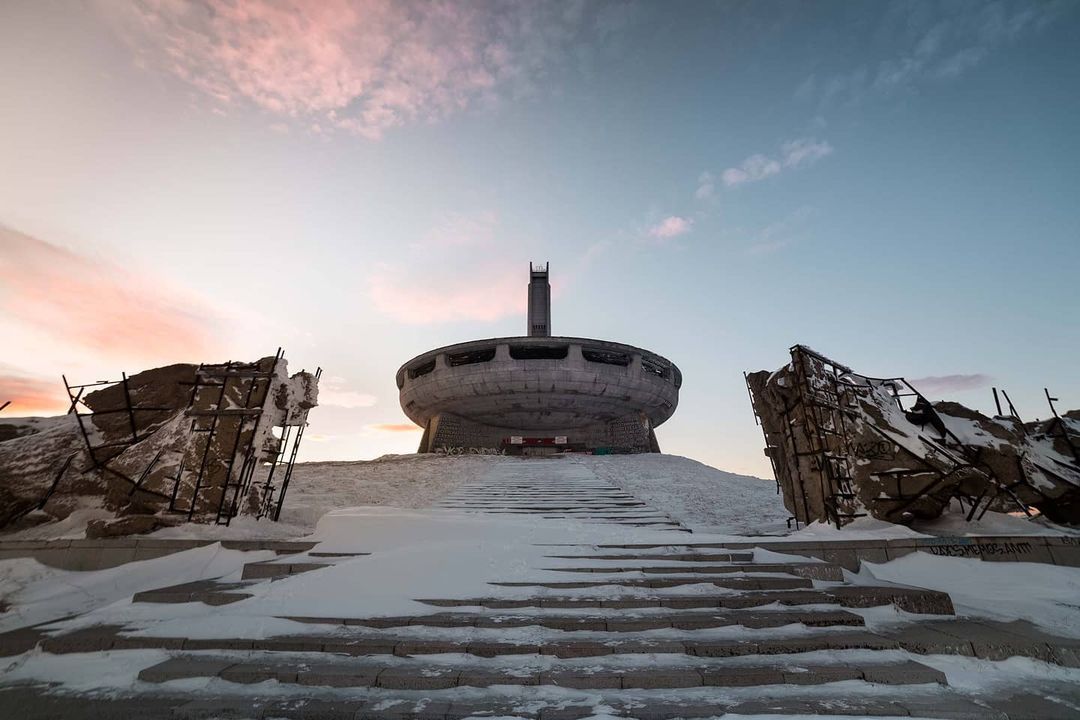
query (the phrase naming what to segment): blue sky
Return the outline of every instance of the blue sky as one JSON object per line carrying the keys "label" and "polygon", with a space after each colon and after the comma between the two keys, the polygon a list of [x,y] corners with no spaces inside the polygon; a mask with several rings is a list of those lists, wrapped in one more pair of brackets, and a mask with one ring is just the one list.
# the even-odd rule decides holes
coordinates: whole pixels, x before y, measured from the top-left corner
{"label": "blue sky", "polygon": [[1080,6],[1073,2],[421,3],[223,3],[7,2],[0,9],[0,285],[0,392],[30,413],[55,406],[59,373],[90,380],[169,362],[256,358],[284,345],[293,369],[323,365],[328,381],[304,451],[307,459],[366,458],[414,449],[420,434],[405,431],[392,376],[402,361],[439,344],[523,332],[528,261],[552,262],[554,332],[630,342],[666,355],[684,370],[681,408],[657,433],[663,448],[727,469],[768,475],[740,373],[783,364],[790,344],[804,342],[870,375],[925,378],[924,391],[991,411],[990,385],[1006,387],[1024,418],[1045,416],[1044,384],[1070,407],[1080,406],[1078,291],[1080,204]]}

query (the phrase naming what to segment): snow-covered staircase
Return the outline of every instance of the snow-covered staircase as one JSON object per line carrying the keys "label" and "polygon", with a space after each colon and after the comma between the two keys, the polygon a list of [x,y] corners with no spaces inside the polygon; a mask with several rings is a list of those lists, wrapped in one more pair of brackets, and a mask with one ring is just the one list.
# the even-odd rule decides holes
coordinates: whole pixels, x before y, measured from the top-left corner
{"label": "snow-covered staircase", "polygon": [[554,519],[574,519],[589,523],[610,524],[689,532],[687,528],[671,517],[656,510],[610,483],[601,480],[582,466],[554,460],[538,460],[516,467],[501,466],[484,476],[464,485],[436,505],[443,508],[501,515],[534,515]]}
{"label": "snow-covered staircase", "polygon": [[[426,718],[446,720],[478,716],[573,720],[600,714],[660,720],[724,715],[815,715],[1003,719],[1080,717],[1076,668],[1080,666],[1080,640],[1051,636],[1027,624],[957,619],[947,594],[920,588],[858,584],[837,565],[761,551],[731,551],[714,542],[691,542],[689,535],[670,533],[670,544],[657,543],[657,527],[647,527],[648,542],[543,544],[515,580],[492,578],[469,593],[439,593],[438,582],[404,614],[364,613],[362,604],[349,616],[290,614],[264,617],[267,633],[188,637],[139,631],[138,623],[22,631],[5,645],[14,659],[46,655],[57,663],[128,667],[133,681],[124,692],[50,692],[48,685],[0,683],[0,708],[19,708],[19,718],[159,717],[196,718]],[[234,608],[266,588],[306,582],[333,587],[334,572],[348,570],[359,577],[370,558],[359,552],[323,552],[316,549],[247,564],[239,579],[208,580],[146,591],[134,596],[131,616],[167,614],[174,603],[177,618],[211,618],[223,606]],[[649,509],[573,467],[550,480],[551,461],[537,461],[477,481],[445,503],[444,507],[486,513],[554,514],[562,521],[584,504],[624,503],[635,515],[610,521],[594,513],[613,509],[588,507],[580,522],[632,524]],[[991,691],[950,684],[950,676],[992,675]],[[488,560],[477,550],[476,564]]]}

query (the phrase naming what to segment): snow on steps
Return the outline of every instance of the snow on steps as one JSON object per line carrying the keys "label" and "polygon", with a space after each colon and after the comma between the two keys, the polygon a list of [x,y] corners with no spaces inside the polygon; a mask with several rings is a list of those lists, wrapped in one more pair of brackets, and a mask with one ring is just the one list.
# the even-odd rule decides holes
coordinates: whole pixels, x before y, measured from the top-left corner
{"label": "snow on steps", "polygon": [[[1069,717],[1077,708],[1033,696],[1018,705],[1013,697],[1027,690],[1074,699],[1077,692],[1050,676],[1033,689],[1029,679],[981,696],[949,686],[943,663],[971,662],[978,673],[988,669],[987,660],[1031,658],[1062,667],[1080,667],[1080,641],[1047,635],[1026,624],[957,620],[947,594],[909,587],[848,585],[836,564],[816,562],[755,562],[753,552],[704,552],[705,546],[644,544],[635,545],[575,545],[565,556],[533,554],[527,580],[488,580],[492,597],[432,597],[418,602],[451,610],[394,617],[265,617],[266,622],[294,623],[294,633],[251,637],[167,637],[144,634],[121,625],[87,627],[48,635],[33,627],[0,641],[0,646],[38,647],[37,659],[126,658],[137,679],[128,690],[135,698],[109,696],[108,706],[82,696],[76,703],[23,688],[0,690],[0,708],[18,703],[21,717],[165,717],[454,719],[478,715],[570,720],[600,714],[658,720],[737,714],[828,714],[978,718]],[[178,612],[190,618],[190,603],[222,604],[302,573],[317,585],[333,565],[357,559],[349,553],[315,552],[245,566],[243,581],[191,583],[138,594],[135,602],[186,603]],[[608,508],[573,513],[556,496],[550,504],[528,498],[529,515],[555,514],[586,524],[607,522]],[[900,624],[868,627],[867,620],[882,605],[935,617],[900,615]],[[468,513],[503,514],[489,503],[469,506]],[[642,517],[630,516],[617,515],[616,524],[635,527]],[[536,495],[531,482],[511,490],[500,491]]]}
{"label": "snow on steps", "polygon": [[715,698],[715,689],[706,689],[710,697],[699,697],[700,691],[692,688],[673,691],[623,690],[620,698],[602,697],[597,692],[562,689],[538,700],[524,701],[511,693],[519,688],[441,691],[437,698],[429,691],[397,691],[390,701],[377,691],[352,690],[348,697],[341,697],[337,689],[316,695],[318,688],[305,686],[306,696],[228,696],[205,691],[197,696],[163,693],[159,685],[153,694],[133,697],[89,697],[78,695],[42,695],[29,687],[0,690],[0,706],[19,707],[21,720],[89,720],[144,718],[173,718],[177,720],[235,719],[372,720],[460,720],[477,717],[540,720],[581,720],[600,717],[624,717],[642,720],[675,720],[679,718],[713,718],[727,713],[735,716],[908,717],[984,720],[1074,720],[1075,709],[1035,692],[1023,691],[1008,695],[968,698],[942,688],[926,693],[922,684],[900,698],[887,698],[856,691],[857,680],[840,684],[810,687],[783,696],[767,695],[758,687],[747,688],[748,693],[730,692]]}

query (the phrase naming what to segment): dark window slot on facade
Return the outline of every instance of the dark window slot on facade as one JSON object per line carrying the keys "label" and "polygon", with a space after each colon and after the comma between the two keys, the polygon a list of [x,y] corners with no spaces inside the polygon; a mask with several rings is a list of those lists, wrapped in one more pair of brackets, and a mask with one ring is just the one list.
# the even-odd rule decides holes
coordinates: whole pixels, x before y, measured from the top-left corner
{"label": "dark window slot on facade", "polygon": [[665,378],[669,377],[670,369],[667,365],[656,359],[642,357],[642,367],[643,371],[654,374],[660,377]]}
{"label": "dark window slot on facade", "polygon": [[583,349],[582,354],[584,359],[590,362],[620,366],[626,367],[630,364],[631,358],[629,354],[612,351]]}
{"label": "dark window slot on facade", "polygon": [[431,360],[415,366],[409,369],[408,372],[410,379],[414,379],[432,372],[435,367],[436,361],[433,357]]}
{"label": "dark window slot on facade", "polygon": [[537,345],[510,345],[510,355],[512,359],[533,360],[554,360],[565,359],[568,354],[568,345],[551,346]]}
{"label": "dark window slot on facade", "polygon": [[481,349],[457,353],[451,353],[447,355],[448,363],[451,366],[457,366],[487,362],[494,358],[496,351],[495,347]]}

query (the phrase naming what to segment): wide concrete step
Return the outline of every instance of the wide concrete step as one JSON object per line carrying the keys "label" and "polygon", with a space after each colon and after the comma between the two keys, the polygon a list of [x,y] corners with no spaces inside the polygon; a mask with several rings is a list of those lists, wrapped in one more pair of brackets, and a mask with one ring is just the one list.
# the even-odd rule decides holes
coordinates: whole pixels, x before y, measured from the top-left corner
{"label": "wide concrete step", "polygon": [[922,655],[959,655],[994,661],[1015,657],[1025,657],[1067,667],[1080,667],[1080,639],[1052,636],[1024,622],[965,621],[950,620],[919,623],[870,632],[837,629],[826,633],[763,636],[728,639],[701,639],[693,635],[648,639],[642,636],[565,639],[551,637],[538,641],[500,641],[454,637],[434,638],[401,637],[385,634],[351,636],[347,634],[282,636],[262,639],[227,638],[201,639],[124,635],[119,627],[92,627],[46,638],[38,631],[19,630],[0,635],[0,655],[19,654],[39,645],[44,653],[63,654],[142,649],[185,651],[248,651],[326,653],[355,656],[370,655],[409,656],[450,653],[490,658],[507,655],[541,655],[565,658],[642,654],[678,654],[700,657],[736,657],[754,655],[784,655],[831,650],[901,650]]}
{"label": "wide concrete step", "polygon": [[779,685],[814,685],[853,680],[886,685],[947,684],[944,673],[917,662],[840,664],[672,666],[626,669],[597,667],[540,669],[536,668],[456,665],[389,665],[366,662],[345,662],[302,664],[291,662],[238,662],[234,659],[191,656],[171,658],[141,671],[137,677],[144,682],[159,683],[196,678],[218,678],[228,682],[249,684],[275,680],[279,683],[315,686],[380,688],[392,690],[443,690],[459,687],[522,686],[547,685],[578,689],[662,689],[704,687],[737,687]]}
{"label": "wide concrete step", "polygon": [[720,608],[735,609],[755,607],[776,603],[783,605],[835,604],[853,608],[865,608],[891,605],[910,613],[951,616],[955,613],[949,594],[926,589],[884,586],[835,586],[824,589],[784,591],[769,591],[711,595],[707,594],[683,595],[595,597],[564,597],[547,595],[522,598],[489,597],[445,599],[422,599],[418,601],[436,607],[484,607],[494,609],[508,609],[534,607],[566,609],[573,608],[670,608],[675,609]]}
{"label": "wide concrete step", "polygon": [[495,629],[526,627],[538,627],[566,631],[631,632],[659,629],[693,630],[729,626],[741,626],[751,628],[771,628],[797,624],[813,627],[846,626],[861,626],[865,624],[862,616],[841,610],[787,611],[758,611],[694,612],[635,614],[620,610],[618,615],[505,614],[441,613],[420,616],[341,618],[288,616],[283,619],[311,624],[367,627],[382,629],[402,627],[476,628]]}
{"label": "wide concrete step", "polygon": [[286,577],[329,567],[330,563],[314,563],[310,562],[288,563],[281,563],[273,561],[248,563],[243,566],[242,580],[261,579],[272,579]]}
{"label": "wide concrete step", "polygon": [[489,582],[490,585],[506,587],[539,587],[555,589],[579,589],[609,586],[622,587],[649,588],[653,589],[705,584],[735,590],[751,591],[758,590],[779,590],[805,588],[813,587],[811,579],[773,577],[769,576],[737,578],[711,575],[681,577],[633,578],[612,578],[576,581],[557,581],[543,582],[539,581]]}
{"label": "wide concrete step", "polygon": [[678,574],[682,573],[707,574],[746,573],[768,573],[785,574],[826,581],[843,581],[843,570],[838,566],[826,563],[750,563],[737,563],[702,565],[593,566],[585,567],[550,567],[541,569],[551,571],[581,573],[627,573],[634,572],[646,574]]}
{"label": "wide concrete step", "polygon": [[[630,520],[644,520],[665,522],[671,524],[676,524],[671,519],[665,516],[657,514],[621,514],[615,515],[591,514],[586,516],[574,516],[597,520],[617,520],[621,521]],[[554,514],[540,513],[541,516],[547,518],[563,518],[570,517],[565,514]]]}
{"label": "wide concrete step", "polygon": [[710,553],[632,554],[548,555],[544,557],[556,559],[597,560],[647,561],[710,562],[753,562],[753,552],[733,553]]}
{"label": "wide concrete step", "polygon": [[786,687],[782,695],[726,688],[702,698],[703,691],[695,691],[695,697],[678,698],[669,690],[634,690],[632,698],[622,697],[623,691],[594,690],[551,699],[543,686],[517,686],[510,695],[490,693],[488,697],[474,697],[475,691],[431,691],[421,692],[369,689],[361,696],[330,697],[296,693],[261,693],[236,685],[238,692],[227,695],[222,688],[193,695],[174,690],[168,685],[156,685],[155,692],[141,695],[101,694],[52,694],[42,686],[22,686],[0,689],[0,708],[17,708],[19,720],[130,720],[134,718],[182,720],[233,719],[264,720],[446,720],[510,717],[532,720],[583,720],[597,715],[597,705],[601,703],[609,716],[640,720],[695,720],[728,715],[739,717],[834,717],[911,717],[959,720],[1074,720],[1075,704],[1061,683],[1047,683],[1035,688],[1007,688],[973,697],[947,686],[926,684],[914,689],[900,685],[895,691],[867,683],[865,693],[823,694],[820,688]]}
{"label": "wide concrete step", "polygon": [[627,514],[659,514],[656,510],[643,505],[580,504],[575,504],[569,507],[561,504],[540,504],[528,506],[505,503],[455,503],[438,506],[443,509],[476,510],[528,513],[552,512],[562,512],[572,515],[585,515],[600,512]]}
{"label": "wide concrete step", "polygon": [[477,499],[482,500],[494,498],[505,498],[543,500],[574,498],[583,497],[587,498],[612,499],[642,502],[641,500],[627,493],[602,489],[587,489],[568,488],[564,489],[538,492],[513,492],[498,490],[475,491],[467,493],[458,493],[445,497],[442,501],[462,499]]}
{"label": "wide concrete step", "polygon": [[229,604],[252,597],[252,593],[242,592],[251,584],[246,582],[232,583],[222,583],[211,580],[202,580],[137,593],[132,597],[132,602],[159,603],[176,603],[201,602],[205,604],[218,606]]}
{"label": "wide concrete step", "polygon": [[[176,637],[124,636],[115,628],[89,628],[44,640],[39,644],[44,652],[58,655],[113,650],[155,649],[175,651],[248,651],[322,653],[353,656],[390,656],[407,657],[442,654],[460,654],[487,658],[535,655],[559,658],[581,658],[626,655],[680,655],[709,658],[740,657],[759,655],[790,655],[810,652],[852,650],[895,650],[906,649],[900,638],[862,631],[838,630],[817,634],[701,640],[689,635],[682,639],[646,639],[642,637],[587,639],[546,639],[539,641],[496,641],[452,637],[440,638],[399,637],[384,634],[351,636],[342,634],[281,636],[262,639],[228,638],[194,639]],[[1009,644],[996,644],[993,659],[1001,659],[1001,653],[1035,658],[1040,652],[1050,662],[1059,662],[1044,644],[1037,652],[1017,640],[1015,652]],[[937,653],[971,654],[970,643],[957,650],[955,645],[942,644]],[[917,642],[911,651],[919,653]]]}

